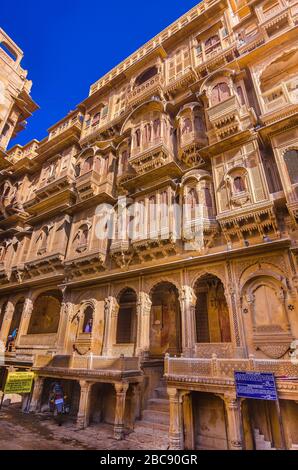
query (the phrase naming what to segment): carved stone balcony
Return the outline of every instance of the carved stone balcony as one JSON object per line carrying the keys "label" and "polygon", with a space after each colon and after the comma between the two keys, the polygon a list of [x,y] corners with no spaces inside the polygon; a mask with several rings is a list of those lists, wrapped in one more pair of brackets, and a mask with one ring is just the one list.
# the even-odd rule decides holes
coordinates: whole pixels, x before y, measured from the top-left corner
{"label": "carved stone balcony", "polygon": [[267,125],[272,123],[284,117],[290,116],[298,111],[298,82],[294,80],[289,80],[288,82],[284,82],[272,89],[262,94],[262,98],[264,103],[264,113],[262,116],[262,121]]}
{"label": "carved stone balcony", "polygon": [[110,247],[110,254],[112,258],[115,262],[120,268],[127,268],[130,264],[132,260],[134,255],[134,251],[131,246],[129,241],[121,240],[113,240]]}
{"label": "carved stone balcony", "polygon": [[199,150],[203,147],[208,146],[208,141],[207,136],[205,131],[197,132],[199,131],[193,131],[185,134],[181,136],[179,150],[179,157],[183,163],[190,167],[194,165],[203,164],[206,162],[199,156]]}
{"label": "carved stone balcony", "polygon": [[240,132],[252,126],[257,120],[254,112],[252,108],[248,109],[246,105],[241,105],[237,97],[236,96],[232,96],[226,100],[221,102],[214,106],[210,107],[207,111],[208,117],[218,141]]}
{"label": "carved stone balcony", "polygon": [[39,149],[39,154],[43,154],[45,156],[49,153],[58,152],[67,146],[72,144],[78,142],[80,138],[82,128],[83,116],[76,111],[71,113],[65,118],[57,124],[53,126],[49,129],[49,134],[48,138],[43,140],[40,144]]}
{"label": "carved stone balcony", "polygon": [[103,180],[102,176],[95,170],[92,170],[84,174],[83,174],[76,179],[75,185],[80,199],[76,202],[85,201],[92,197],[97,196],[96,200],[109,201],[114,201],[113,192],[113,185],[111,181],[107,179]]}
{"label": "carved stone balcony", "polygon": [[164,258],[168,256],[177,254],[179,250],[179,245],[173,233],[165,229],[164,234],[161,230],[154,232],[150,232],[145,235],[141,235],[131,241],[132,246],[136,254],[141,262],[145,262]]}
{"label": "carved stone balcony", "polygon": [[138,357],[126,357],[122,356],[118,357],[111,357],[97,356],[92,354],[80,355],[75,353],[71,356],[63,355],[59,355],[52,357],[48,355],[37,355],[35,358],[33,369],[41,373],[43,372],[54,373],[59,376],[59,372],[64,378],[65,375],[82,377],[84,374],[89,377],[105,378],[111,381],[119,379],[140,376],[142,375]]}
{"label": "carved stone balcony", "polygon": [[206,75],[206,73],[210,73],[227,64],[235,59],[237,55],[237,49],[235,41],[232,36],[228,36],[225,38],[221,39],[217,46],[218,47],[213,47],[208,51],[203,50],[197,55],[196,60],[196,72],[202,77]]}
{"label": "carved stone balcony", "polygon": [[183,231],[182,235],[183,237],[184,243],[188,245],[188,249],[191,249],[191,245],[197,251],[203,251],[211,247],[216,236],[219,230],[219,226],[215,215],[211,215],[207,207],[203,206],[201,209],[202,213],[200,217],[196,219],[188,220],[183,220]]}
{"label": "carved stone balcony", "polygon": [[43,255],[32,258],[25,262],[16,265],[11,267],[11,282],[20,282],[32,280],[38,277],[42,277],[47,276],[51,277],[58,276],[63,276],[63,268],[64,252],[62,249],[60,252],[52,253],[44,253]]}
{"label": "carved stone balcony", "polygon": [[160,137],[160,138],[155,139],[149,143],[143,144],[139,147],[132,150],[129,162],[137,174],[143,174],[150,171],[163,166],[173,161],[173,154],[172,145],[164,138]]}
{"label": "carved stone balcony", "polygon": [[273,6],[265,12],[262,7],[256,8],[256,13],[259,20],[259,27],[264,30],[269,38],[270,38],[278,34],[283,30],[289,29],[297,24],[298,15],[297,0],[280,0],[277,4]]}
{"label": "carved stone balcony", "polygon": [[55,349],[57,338],[57,333],[50,333],[48,334],[29,334],[23,335],[19,338],[18,343],[16,347],[16,351],[22,349],[29,350],[27,349],[34,350],[36,353],[40,350],[51,350]]}
{"label": "carved stone balcony", "polygon": [[[253,372],[274,373],[277,380],[277,386],[280,393],[293,393],[297,395],[298,389],[297,383],[298,365],[288,360],[260,359],[256,359],[252,356],[248,359],[244,359],[218,358],[215,354],[212,359],[206,358],[182,358],[170,357],[166,355],[165,362],[165,377],[168,382],[181,382],[185,385],[208,386],[212,388],[216,383],[217,391],[221,390],[221,387],[229,386],[234,387],[234,371],[240,371]],[[293,386],[291,387],[291,381],[293,382]]]}
{"label": "carved stone balcony", "polygon": [[105,269],[106,255],[107,253],[105,249],[93,249],[80,253],[73,253],[68,256],[64,262],[66,279],[70,279],[69,280],[93,275],[103,271]]}
{"label": "carved stone balcony", "polygon": [[227,241],[230,242],[235,237],[243,241],[246,238],[247,234],[254,233],[258,233],[258,236],[265,235],[266,231],[269,230],[278,236],[277,222],[274,210],[274,203],[271,201],[267,201],[262,203],[248,204],[250,205],[237,209],[233,209],[227,213],[223,213],[217,216],[217,220]]}
{"label": "carved stone balcony", "polygon": [[157,74],[139,86],[133,89],[127,96],[127,105],[129,106],[136,105],[149,98],[155,94],[161,94],[163,90],[164,79],[163,79],[162,75]]}

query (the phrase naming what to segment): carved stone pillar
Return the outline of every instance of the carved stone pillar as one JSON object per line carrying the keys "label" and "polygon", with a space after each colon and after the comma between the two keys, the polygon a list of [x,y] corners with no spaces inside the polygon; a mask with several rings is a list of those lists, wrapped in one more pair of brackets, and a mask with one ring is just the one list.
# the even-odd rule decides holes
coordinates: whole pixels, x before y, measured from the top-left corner
{"label": "carved stone pillar", "polygon": [[116,343],[117,327],[118,314],[119,310],[119,305],[115,297],[109,296],[105,301],[105,321],[106,325],[105,330],[105,334],[103,352],[103,356],[113,356],[113,347]]}
{"label": "carved stone pillar", "polygon": [[89,422],[90,406],[90,401],[91,391],[93,383],[82,380],[80,382],[79,380],[80,388],[80,400],[76,423],[78,429],[84,429],[88,426]]}
{"label": "carved stone pillar", "polygon": [[125,382],[119,383],[114,383],[116,394],[115,415],[114,426],[114,438],[117,440],[122,440],[124,437],[124,417],[125,411],[126,395],[129,385],[129,384]]}
{"label": "carved stone pillar", "polygon": [[149,354],[150,346],[150,319],[152,302],[148,294],[144,292],[140,292],[137,308],[137,339],[136,354],[140,356],[146,356]]}
{"label": "carved stone pillar", "polygon": [[70,300],[70,294],[64,290],[63,293],[63,297],[60,314],[60,319],[58,332],[57,345],[57,354],[66,354],[71,352],[68,347],[69,336],[72,318],[73,312],[73,305]]}
{"label": "carved stone pillar", "polygon": [[33,302],[31,298],[31,296],[28,296],[25,301],[23,310],[20,323],[19,330],[16,342],[16,347],[18,346],[21,336],[28,334],[28,330],[30,322],[33,309]]}
{"label": "carved stone pillar", "polygon": [[170,450],[183,450],[184,448],[183,418],[182,399],[181,393],[175,388],[168,387],[167,391],[169,396],[170,404],[170,421],[169,438],[169,442]]}
{"label": "carved stone pillar", "polygon": [[6,344],[7,338],[9,333],[10,327],[14,312],[15,305],[14,304],[11,300],[9,300],[6,306],[2,325],[0,332],[0,340],[5,344]]}
{"label": "carved stone pillar", "polygon": [[193,409],[192,400],[192,396],[191,392],[182,392],[183,400],[183,423],[185,439],[185,449],[190,450],[194,450],[195,448],[194,430]]}
{"label": "carved stone pillar", "polygon": [[195,315],[196,303],[197,298],[193,290],[190,286],[183,286],[180,292],[179,297],[181,309],[182,333],[182,347],[184,356],[188,357],[192,357],[194,355],[196,339],[196,319]]}
{"label": "carved stone pillar", "polygon": [[42,377],[37,376],[34,381],[34,383],[32,395],[30,404],[29,409],[30,412],[39,412],[41,407],[41,401],[43,389],[44,382],[44,378]]}
{"label": "carved stone pillar", "polygon": [[239,404],[237,400],[233,397],[227,396],[225,395],[223,399],[225,404],[226,412],[228,427],[228,436],[229,446],[230,450],[242,450],[243,446],[242,439],[242,432],[241,427],[242,425],[240,417]]}
{"label": "carved stone pillar", "polygon": [[137,383],[131,385],[131,406],[132,404],[131,411],[131,418],[132,428],[136,419],[140,419],[141,415],[141,384]]}

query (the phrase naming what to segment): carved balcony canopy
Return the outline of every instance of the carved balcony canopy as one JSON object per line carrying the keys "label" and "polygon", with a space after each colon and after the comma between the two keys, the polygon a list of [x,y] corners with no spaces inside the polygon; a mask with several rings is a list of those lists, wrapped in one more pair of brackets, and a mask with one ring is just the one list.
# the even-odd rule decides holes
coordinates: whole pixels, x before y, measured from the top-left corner
{"label": "carved balcony canopy", "polygon": [[79,110],[75,110],[70,113],[63,119],[49,129],[49,135],[47,138],[40,142],[38,153],[44,157],[53,153],[57,153],[66,147],[78,142],[80,138],[82,127],[83,117]]}
{"label": "carved balcony canopy", "polygon": [[106,268],[106,249],[102,248],[103,249],[93,249],[86,252],[74,254],[74,253],[69,254],[65,260],[64,265],[66,278],[70,280],[76,279],[78,278],[91,276],[101,272]]}

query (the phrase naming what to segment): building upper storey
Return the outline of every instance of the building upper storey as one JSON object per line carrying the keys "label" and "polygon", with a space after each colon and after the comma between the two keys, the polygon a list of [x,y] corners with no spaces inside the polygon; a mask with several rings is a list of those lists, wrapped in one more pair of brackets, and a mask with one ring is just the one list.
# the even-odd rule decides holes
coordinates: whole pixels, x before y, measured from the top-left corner
{"label": "building upper storey", "polygon": [[38,109],[38,105],[34,102],[30,95],[32,82],[26,78],[28,72],[21,67],[21,62],[23,58],[23,52],[5,32],[0,27],[0,154],[6,149],[11,139],[15,137],[19,132],[25,128],[26,124],[26,119],[31,116],[34,111]]}

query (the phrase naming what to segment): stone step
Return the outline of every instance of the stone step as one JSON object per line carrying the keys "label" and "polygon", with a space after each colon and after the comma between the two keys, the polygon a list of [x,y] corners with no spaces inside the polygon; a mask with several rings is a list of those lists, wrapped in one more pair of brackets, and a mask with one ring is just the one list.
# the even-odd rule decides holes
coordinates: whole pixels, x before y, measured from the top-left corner
{"label": "stone step", "polygon": [[273,448],[271,442],[265,440],[265,436],[262,434],[261,434],[259,429],[254,429],[254,434],[255,440],[256,450],[275,450],[275,448]]}
{"label": "stone step", "polygon": [[156,398],[164,399],[168,399],[167,389],[164,387],[157,387],[154,391],[154,392],[156,396]]}
{"label": "stone step", "polygon": [[169,425],[170,421],[169,412],[154,410],[148,410],[148,409],[143,411],[143,419],[142,421],[148,422],[154,424],[162,424],[170,426]]}
{"label": "stone step", "polygon": [[149,399],[147,407],[148,410],[152,410],[169,412],[169,400],[165,398],[151,398],[153,399]]}
{"label": "stone step", "polygon": [[148,422],[143,420],[135,424],[135,431],[138,430],[147,430],[147,431],[149,434],[156,430],[161,431],[162,431],[162,435],[164,438],[164,433],[168,433],[169,431],[169,425],[165,424]]}

